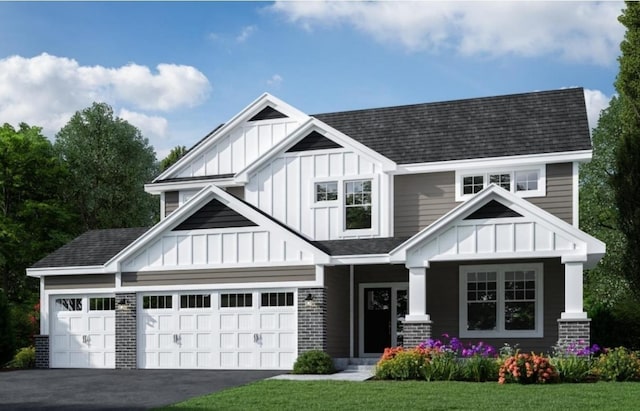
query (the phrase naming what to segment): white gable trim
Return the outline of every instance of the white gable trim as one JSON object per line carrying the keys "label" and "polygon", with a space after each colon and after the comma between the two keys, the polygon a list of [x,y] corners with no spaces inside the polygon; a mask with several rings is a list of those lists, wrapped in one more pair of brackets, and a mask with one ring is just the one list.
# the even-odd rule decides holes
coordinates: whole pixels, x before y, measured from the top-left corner
{"label": "white gable trim", "polygon": [[[224,190],[214,185],[210,185],[202,190],[189,201],[140,237],[106,263],[105,266],[106,270],[121,272],[124,261],[134,256],[161,238],[213,199],[216,199],[252,221],[262,228],[278,234],[281,238],[312,255],[314,264],[327,264],[330,260],[329,256],[311,244],[272,220],[253,208],[229,194]],[[282,265],[281,261],[275,265]],[[190,234],[186,231],[185,236]]]}
{"label": "white gable trim", "polygon": [[[404,262],[408,267],[417,266],[428,267],[430,261],[453,261],[510,258],[532,258],[561,257],[563,262],[585,262],[585,268],[593,267],[604,255],[606,248],[604,243],[525,200],[495,185],[491,185],[466,202],[457,207],[423,230],[390,252],[390,261],[395,262]],[[491,200],[496,200],[522,215],[522,218],[505,218],[481,220],[462,220],[465,216],[478,209]],[[547,236],[545,241],[537,242],[538,232],[540,237]],[[518,245],[518,238],[524,239]],[[479,230],[486,230],[482,235]]]}
{"label": "white gable trim", "polygon": [[178,175],[183,166],[188,164],[194,159],[202,154],[230,131],[259,112],[267,106],[270,106],[291,118],[296,119],[301,122],[305,121],[310,116],[268,93],[264,93],[233,117],[221,127],[213,132],[197,147],[188,153],[178,161],[154,179],[153,182],[175,177]]}
{"label": "white gable trim", "polygon": [[396,169],[396,164],[392,161],[341,132],[333,128],[320,120],[310,117],[306,122],[300,125],[295,131],[275,145],[262,156],[257,159],[252,163],[247,165],[244,169],[236,174],[235,182],[239,184],[243,184],[248,182],[251,174],[278,155],[283,153],[305,137],[314,130],[344,147],[350,149],[374,163],[380,164],[383,171],[391,171]]}

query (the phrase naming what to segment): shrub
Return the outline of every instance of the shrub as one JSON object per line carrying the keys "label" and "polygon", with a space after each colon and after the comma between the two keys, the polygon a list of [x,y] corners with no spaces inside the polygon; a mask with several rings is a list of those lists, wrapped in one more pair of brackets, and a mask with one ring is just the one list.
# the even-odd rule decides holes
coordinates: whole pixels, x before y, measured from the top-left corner
{"label": "shrub", "polygon": [[599,346],[595,344],[591,347],[586,347],[582,348],[584,342],[579,342],[578,344],[574,343],[564,344],[560,343],[553,348],[553,354],[550,360],[551,364],[555,367],[558,372],[560,382],[572,382],[577,383],[587,381],[593,379],[593,373],[592,371],[594,360],[592,356],[600,351]]}
{"label": "shrub", "polygon": [[300,354],[294,364],[293,371],[294,374],[330,374],[336,371],[335,370],[332,359],[327,353],[319,350],[312,350]]}
{"label": "shrub", "polygon": [[631,351],[623,347],[620,347],[608,350],[605,350],[604,354],[599,357],[595,367],[595,371],[599,378],[608,381],[631,381],[640,380],[640,360],[637,353]]}
{"label": "shrub", "polygon": [[516,353],[515,355],[507,357],[504,361],[499,370],[499,383],[502,384],[509,382],[517,382],[523,384],[556,382],[558,378],[557,372],[547,357],[541,355],[520,353]]}
{"label": "shrub", "polygon": [[387,348],[381,359],[376,366],[376,378],[381,379],[406,380],[423,378],[425,369],[425,365],[428,361],[428,352],[417,348],[405,350],[400,346],[395,348]]}
{"label": "shrub", "polygon": [[478,382],[493,381],[497,380],[500,366],[499,361],[494,357],[487,357],[477,354],[468,358],[464,358],[460,364],[460,376],[462,380]]}
{"label": "shrub", "polygon": [[36,356],[35,347],[30,346],[21,348],[16,354],[13,359],[8,365],[9,367],[18,368],[35,368]]}
{"label": "shrub", "polygon": [[445,351],[438,351],[433,353],[430,359],[426,361],[424,369],[424,378],[428,381],[450,381],[455,380],[458,378],[460,367],[458,360],[454,353]]}

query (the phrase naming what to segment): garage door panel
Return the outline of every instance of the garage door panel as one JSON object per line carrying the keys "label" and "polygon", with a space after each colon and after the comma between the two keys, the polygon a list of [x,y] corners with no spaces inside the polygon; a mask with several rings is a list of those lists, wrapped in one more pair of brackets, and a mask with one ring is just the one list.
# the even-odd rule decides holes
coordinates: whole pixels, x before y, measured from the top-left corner
{"label": "garage door panel", "polygon": [[295,349],[297,341],[295,333],[291,332],[292,333],[280,333],[278,336],[279,340],[279,344],[278,347],[281,348],[291,349]]}
{"label": "garage door panel", "polygon": [[67,327],[67,331],[71,333],[83,333],[85,330],[85,319],[82,317],[69,317],[68,320]]}
{"label": "garage door panel", "polygon": [[238,332],[237,337],[238,345],[237,343],[238,348],[243,349],[250,348],[254,346],[255,345],[254,338],[254,334],[252,333],[239,333]]}
{"label": "garage door panel", "polygon": [[292,313],[280,313],[278,316],[279,327],[277,328],[284,329],[291,329],[295,328],[295,315]]}
{"label": "garage door panel", "polygon": [[254,314],[250,313],[242,313],[237,315],[238,317],[238,322],[237,320],[239,330],[251,330],[255,327],[254,324]]}
{"label": "garage door panel", "polygon": [[211,334],[210,333],[206,333],[204,334],[197,334],[196,347],[199,349],[212,349],[213,347],[213,338]]}
{"label": "garage door panel", "polygon": [[250,352],[238,352],[238,367],[241,368],[255,368],[254,353]]}
{"label": "garage door panel", "polygon": [[236,329],[238,328],[237,317],[235,314],[221,314],[220,317],[220,329],[225,330],[231,330]]}
{"label": "garage door panel", "polygon": [[194,315],[179,315],[179,321],[178,319],[179,326],[179,330],[182,331],[195,331],[196,329],[196,320]]}
{"label": "garage door panel", "polygon": [[278,321],[277,314],[275,313],[261,313],[260,316],[260,328],[263,330],[270,330],[277,329],[278,327]]}

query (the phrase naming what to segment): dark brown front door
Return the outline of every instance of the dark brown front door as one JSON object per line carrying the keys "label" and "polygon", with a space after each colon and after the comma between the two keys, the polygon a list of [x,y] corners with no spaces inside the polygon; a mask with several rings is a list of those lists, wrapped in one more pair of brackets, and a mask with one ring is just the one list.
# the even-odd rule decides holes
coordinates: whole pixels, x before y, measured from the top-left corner
{"label": "dark brown front door", "polygon": [[392,292],[392,288],[364,288],[364,353],[382,353],[386,347],[391,347],[391,320]]}

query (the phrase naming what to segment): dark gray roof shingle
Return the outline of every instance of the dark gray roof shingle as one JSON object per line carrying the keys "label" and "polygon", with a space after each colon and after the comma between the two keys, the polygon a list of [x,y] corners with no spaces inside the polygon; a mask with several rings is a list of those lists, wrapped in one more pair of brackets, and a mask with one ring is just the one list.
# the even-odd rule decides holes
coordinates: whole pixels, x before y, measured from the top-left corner
{"label": "dark gray roof shingle", "polygon": [[591,149],[590,138],[582,87],[567,89],[443,102],[341,112],[313,115],[318,119],[385,156],[398,164],[405,164],[570,151]]}
{"label": "dark gray roof shingle", "polygon": [[31,268],[70,267],[102,265],[108,261],[136,239],[146,232],[150,228],[124,228],[120,229],[108,229],[88,231],[42,259],[34,264]]}
{"label": "dark gray roof shingle", "polygon": [[358,255],[385,254],[392,250],[405,241],[410,237],[386,237],[384,238],[354,239],[342,240],[313,241],[312,244],[333,256],[350,255]]}

